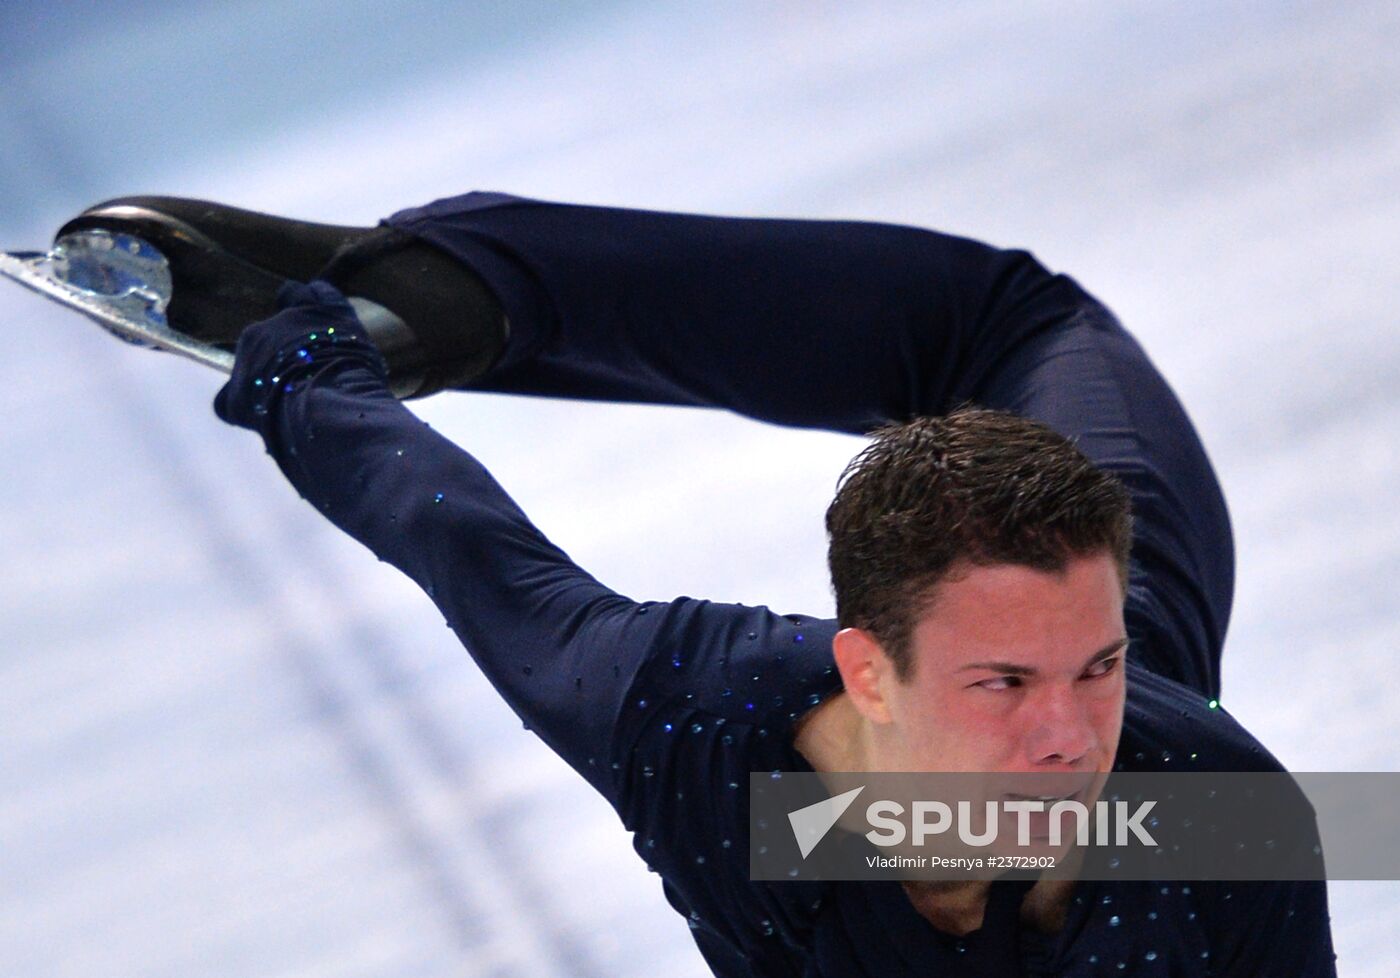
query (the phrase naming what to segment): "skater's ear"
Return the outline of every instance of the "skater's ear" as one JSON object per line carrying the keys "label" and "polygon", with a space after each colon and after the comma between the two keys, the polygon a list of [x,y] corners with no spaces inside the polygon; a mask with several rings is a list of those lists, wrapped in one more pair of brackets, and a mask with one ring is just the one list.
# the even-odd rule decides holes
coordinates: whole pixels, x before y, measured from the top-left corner
{"label": "skater's ear", "polygon": [[864,629],[851,627],[840,630],[833,638],[833,651],[836,664],[842,678],[845,690],[854,705],[869,722],[881,725],[890,723],[892,719],[887,700],[886,692],[890,683],[898,680],[894,664],[875,635]]}

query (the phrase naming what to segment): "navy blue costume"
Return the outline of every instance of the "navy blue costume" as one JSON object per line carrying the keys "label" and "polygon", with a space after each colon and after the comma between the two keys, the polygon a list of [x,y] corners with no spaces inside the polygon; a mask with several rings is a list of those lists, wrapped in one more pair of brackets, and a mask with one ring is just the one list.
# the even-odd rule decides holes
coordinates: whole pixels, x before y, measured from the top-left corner
{"label": "navy blue costume", "polygon": [[[1324,883],[1078,883],[1065,927],[1049,937],[1022,930],[1017,911],[1030,880],[994,882],[982,928],[957,939],[918,916],[897,883],[750,882],[748,874],[746,789],[749,771],[811,770],[792,746],[794,721],[840,687],[829,646],[836,622],[694,599],[639,603],[602,586],[548,541],[471,455],[428,428],[388,393],[383,362],[334,288],[319,282],[285,289],[282,313],[243,334],[234,374],[215,404],[222,418],[258,431],[286,475],[311,505],[425,588],[494,685],[527,724],[613,804],[715,973],[724,976],[1076,975],[1334,975]],[[1133,498],[1136,534],[1125,617],[1131,639],[1127,703],[1117,765],[1122,770],[1280,770],[1278,763],[1214,701],[1233,584],[1233,547],[1224,502],[1200,443],[1174,395],[1115,317],[1067,276],[1050,274],[1029,255],[926,230],[868,223],[728,219],[543,203],[496,194],[472,194],[397,214],[387,222],[451,253],[489,285],[507,314],[512,335],[503,358],[475,388],[537,395],[711,406],[782,424],[862,433],[883,422],[945,412],[965,401],[1045,420],[1127,484]]]}

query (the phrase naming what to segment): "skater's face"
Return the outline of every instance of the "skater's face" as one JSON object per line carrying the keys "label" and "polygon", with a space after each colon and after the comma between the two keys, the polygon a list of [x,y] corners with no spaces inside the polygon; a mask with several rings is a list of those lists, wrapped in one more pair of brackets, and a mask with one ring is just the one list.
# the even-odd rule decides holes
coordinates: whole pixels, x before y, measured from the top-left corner
{"label": "skater's face", "polygon": [[[1109,772],[1117,749],[1125,699],[1124,663],[1127,643],[1123,614],[1123,590],[1114,560],[1105,554],[1071,560],[1062,573],[1048,573],[1017,565],[966,567],[940,583],[929,608],[918,618],[911,638],[911,671],[901,679],[869,634],[849,629],[843,674],[851,667],[848,686],[872,726],[873,770],[1064,773]],[[871,642],[868,670],[859,669],[861,642]]]}

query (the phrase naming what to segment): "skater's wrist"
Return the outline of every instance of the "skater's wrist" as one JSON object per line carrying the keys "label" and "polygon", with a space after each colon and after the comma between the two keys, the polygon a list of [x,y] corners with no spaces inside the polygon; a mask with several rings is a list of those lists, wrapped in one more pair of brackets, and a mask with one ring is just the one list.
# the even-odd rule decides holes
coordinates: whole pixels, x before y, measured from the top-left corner
{"label": "skater's wrist", "polygon": [[280,310],[274,317],[246,328],[238,341],[232,374],[215,399],[214,408],[221,420],[266,434],[270,422],[287,398],[298,396],[312,386],[334,383],[351,371],[357,375],[356,388],[387,388],[387,366],[344,297],[326,282],[308,284],[290,283],[279,297]]}

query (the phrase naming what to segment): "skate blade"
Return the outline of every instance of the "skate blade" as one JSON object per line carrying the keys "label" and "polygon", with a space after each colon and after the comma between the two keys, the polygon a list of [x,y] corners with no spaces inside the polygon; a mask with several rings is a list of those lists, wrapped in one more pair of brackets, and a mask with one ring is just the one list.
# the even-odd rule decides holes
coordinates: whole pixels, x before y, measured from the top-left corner
{"label": "skate blade", "polygon": [[49,252],[0,253],[0,274],[93,320],[119,338],[137,345],[173,352],[226,373],[232,372],[234,353],[194,339],[170,328],[164,315],[172,290],[167,259],[152,244],[134,236],[97,229],[78,232],[60,238]]}

